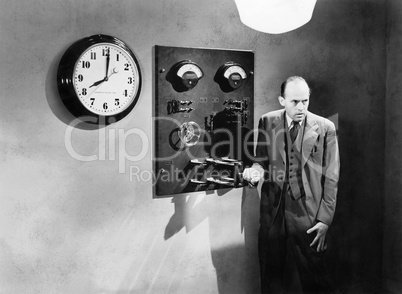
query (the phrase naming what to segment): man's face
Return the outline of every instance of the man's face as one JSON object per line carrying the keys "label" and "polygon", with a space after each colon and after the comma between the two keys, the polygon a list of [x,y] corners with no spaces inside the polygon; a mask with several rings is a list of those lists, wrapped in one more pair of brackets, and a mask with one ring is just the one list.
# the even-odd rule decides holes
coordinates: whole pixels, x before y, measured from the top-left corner
{"label": "man's face", "polygon": [[286,112],[293,121],[300,122],[305,118],[307,111],[309,103],[309,89],[306,83],[302,81],[296,81],[292,81],[287,84],[284,95],[285,97],[280,96],[279,99],[280,104],[284,107]]}

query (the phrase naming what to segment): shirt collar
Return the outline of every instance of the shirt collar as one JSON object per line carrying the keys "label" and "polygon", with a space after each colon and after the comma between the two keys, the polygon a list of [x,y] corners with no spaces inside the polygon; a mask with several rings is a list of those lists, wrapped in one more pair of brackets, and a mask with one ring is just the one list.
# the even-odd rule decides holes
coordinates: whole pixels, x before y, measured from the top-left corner
{"label": "shirt collar", "polygon": [[[291,117],[286,113],[285,117],[286,115],[286,117],[288,129],[290,129],[292,127],[292,123],[293,121]],[[300,123],[299,121],[300,126],[303,126],[304,120],[304,118]]]}

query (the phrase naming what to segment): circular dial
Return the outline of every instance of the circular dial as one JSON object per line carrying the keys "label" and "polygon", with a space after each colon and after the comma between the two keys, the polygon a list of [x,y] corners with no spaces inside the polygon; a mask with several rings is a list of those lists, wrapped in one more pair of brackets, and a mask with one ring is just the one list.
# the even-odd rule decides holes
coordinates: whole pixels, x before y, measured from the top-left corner
{"label": "circular dial", "polygon": [[133,108],[138,100],[141,88],[141,74],[138,62],[134,54],[128,46],[122,41],[114,37],[100,34],[78,40],[67,49],[60,61],[57,73],[57,82],[58,90],[63,102],[69,111],[76,117],[89,123],[112,123],[126,116]]}
{"label": "circular dial", "polygon": [[84,51],[78,59],[75,65],[73,75],[73,83],[74,89],[79,100],[86,109],[95,114],[105,116],[113,116],[125,110],[134,100],[139,90],[140,85],[139,70],[130,53],[115,44],[105,42],[97,44],[91,46]]}
{"label": "circular dial", "polygon": [[237,65],[231,65],[233,66],[229,66],[224,73],[224,77],[228,79],[229,79],[230,76],[236,74],[236,75],[241,77],[242,79],[246,79],[247,77],[247,75],[245,71],[241,66]]}
{"label": "circular dial", "polygon": [[173,68],[177,71],[176,74],[176,81],[179,80],[182,85],[179,85],[178,88],[182,88],[182,86],[184,86],[183,90],[189,90],[195,87],[200,79],[203,77],[203,73],[201,69],[198,65],[193,62],[189,60],[183,60],[183,61],[176,63]]}
{"label": "circular dial", "polygon": [[192,63],[187,63],[183,65],[178,69],[177,74],[179,77],[183,77],[184,74],[188,72],[190,72],[194,73],[197,78],[201,78],[203,75],[202,71],[196,64]]}
{"label": "circular dial", "polygon": [[243,66],[232,61],[228,61],[221,66],[215,74],[214,81],[218,83],[222,91],[227,93],[235,90],[241,87],[243,83],[248,77],[248,76]]}

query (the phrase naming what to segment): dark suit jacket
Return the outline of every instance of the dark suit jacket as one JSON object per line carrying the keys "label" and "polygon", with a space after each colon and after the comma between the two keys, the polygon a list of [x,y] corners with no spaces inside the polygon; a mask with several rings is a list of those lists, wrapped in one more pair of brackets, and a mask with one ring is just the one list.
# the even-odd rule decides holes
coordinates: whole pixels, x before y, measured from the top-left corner
{"label": "dark suit jacket", "polygon": [[[332,222],[336,206],[337,192],[340,165],[339,154],[335,125],[327,119],[308,112],[306,118],[304,126],[304,135],[302,139],[302,181],[305,193],[304,201],[312,225],[319,221],[328,225]],[[269,227],[278,210],[279,202],[286,178],[286,160],[285,139],[286,135],[285,124],[285,109],[267,113],[262,116],[259,122],[258,144],[256,150],[257,161],[264,169],[266,173],[261,192],[261,225]]]}

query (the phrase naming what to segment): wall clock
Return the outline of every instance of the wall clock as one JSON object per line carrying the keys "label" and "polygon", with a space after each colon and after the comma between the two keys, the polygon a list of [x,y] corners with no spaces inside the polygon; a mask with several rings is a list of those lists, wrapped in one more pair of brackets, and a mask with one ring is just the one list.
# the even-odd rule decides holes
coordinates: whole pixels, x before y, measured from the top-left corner
{"label": "wall clock", "polygon": [[84,118],[86,122],[97,123],[111,123],[120,119],[127,115],[133,108],[138,100],[141,88],[141,74],[139,64],[132,50],[122,41],[114,37],[100,34],[78,40],[69,47],[62,57],[58,68],[57,79],[58,91],[64,103],[73,115],[79,118]]}

